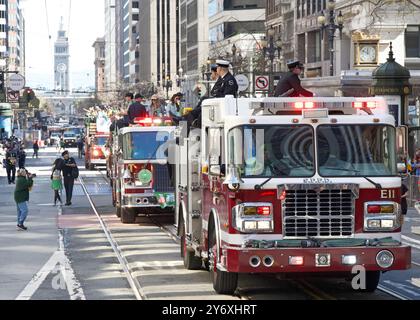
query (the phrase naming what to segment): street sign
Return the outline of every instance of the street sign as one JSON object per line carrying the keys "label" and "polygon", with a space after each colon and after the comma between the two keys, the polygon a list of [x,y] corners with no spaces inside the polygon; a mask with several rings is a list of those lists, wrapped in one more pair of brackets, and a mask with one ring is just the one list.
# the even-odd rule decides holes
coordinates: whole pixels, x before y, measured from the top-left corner
{"label": "street sign", "polygon": [[265,91],[269,90],[270,81],[268,76],[258,76],[257,78],[256,76],[255,84],[256,90]]}
{"label": "street sign", "polygon": [[25,79],[22,75],[18,74],[12,74],[9,76],[8,83],[8,88],[13,91],[18,91],[22,90],[25,86]]}
{"label": "street sign", "polygon": [[20,96],[20,95],[19,91],[8,91],[7,96],[8,102],[19,102]]}
{"label": "street sign", "polygon": [[249,78],[242,74],[240,74],[235,77],[237,81],[240,93],[241,92],[247,90],[249,86]]}

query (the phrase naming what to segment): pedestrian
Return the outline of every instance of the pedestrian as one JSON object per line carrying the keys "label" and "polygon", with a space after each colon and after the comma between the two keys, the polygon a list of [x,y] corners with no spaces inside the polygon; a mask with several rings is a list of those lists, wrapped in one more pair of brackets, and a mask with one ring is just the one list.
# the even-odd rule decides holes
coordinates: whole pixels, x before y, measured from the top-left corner
{"label": "pedestrian", "polygon": [[79,137],[77,144],[78,150],[78,158],[81,159],[83,158],[83,154],[84,142],[83,137]]}
{"label": "pedestrian", "polygon": [[147,117],[147,112],[146,107],[142,104],[144,101],[144,97],[140,94],[136,94],[134,98],[135,98],[135,102],[131,103],[128,109],[128,115],[130,124],[134,124],[135,119],[138,118],[143,118]]}
{"label": "pedestrian", "polygon": [[59,152],[60,151],[61,143],[61,137],[58,137],[56,141],[56,148]]}
{"label": "pedestrian", "polygon": [[36,157],[37,160],[38,158],[39,146],[38,141],[35,140],[33,144],[33,156],[32,158]]}
{"label": "pedestrian", "polygon": [[[54,206],[56,206],[58,200],[60,203],[61,206],[62,204],[61,193],[63,188],[62,179],[62,174],[61,170],[58,169],[58,165],[54,164],[55,170],[53,171],[52,178],[51,188],[53,189],[54,193]],[[63,160],[61,159],[57,159],[56,161],[57,163],[57,160]]]}
{"label": "pedestrian", "polygon": [[28,172],[28,171],[24,169],[20,169],[17,174],[17,181],[15,190],[14,195],[15,201],[17,205],[17,231],[26,231],[27,227],[24,226],[24,222],[25,222],[28,215],[28,206],[30,189],[32,188],[33,184],[33,175]]}
{"label": "pedestrian", "polygon": [[276,97],[284,97],[282,96],[291,97],[313,97],[314,95],[313,93],[305,89],[301,85],[301,81],[299,77],[303,71],[304,65],[299,61],[291,61],[287,64],[289,71],[285,77],[279,82],[276,88],[274,95]]}
{"label": "pedestrian", "polygon": [[68,151],[63,151],[62,156],[64,160],[64,165],[62,170],[64,179],[64,185],[66,193],[66,206],[71,206],[72,204],[72,198],[74,183],[76,177],[74,172],[77,170],[77,165],[75,159],[71,157]]}
{"label": "pedestrian", "polygon": [[8,181],[9,185],[15,183],[16,170],[17,158],[17,151],[11,147],[10,146],[7,150],[6,155],[6,168]]}
{"label": "pedestrian", "polygon": [[18,152],[18,163],[19,169],[24,169],[25,167],[26,161],[26,157],[27,155],[24,149],[24,147],[21,147]]}

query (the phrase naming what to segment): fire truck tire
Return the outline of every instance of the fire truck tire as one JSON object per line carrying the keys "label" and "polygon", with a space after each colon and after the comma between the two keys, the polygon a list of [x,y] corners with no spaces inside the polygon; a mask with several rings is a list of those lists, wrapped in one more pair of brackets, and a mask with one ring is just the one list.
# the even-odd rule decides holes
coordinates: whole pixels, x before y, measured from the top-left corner
{"label": "fire truck tire", "polygon": [[121,207],[117,205],[116,206],[116,216],[119,218],[121,218]]}
{"label": "fire truck tire", "polygon": [[188,270],[200,270],[202,267],[202,262],[201,258],[196,257],[194,253],[194,252],[189,251],[187,250],[185,229],[183,221],[181,221],[182,223],[181,230],[180,235],[181,233],[181,256],[183,257],[184,267]]}
{"label": "fire truck tire", "polygon": [[369,293],[374,292],[377,288],[380,281],[381,273],[380,271],[367,271],[366,274],[366,289],[363,289],[362,292],[366,292]]}
{"label": "fire truck tire", "polygon": [[121,208],[121,222],[124,224],[131,224],[135,223],[136,217],[136,213],[133,209]]}

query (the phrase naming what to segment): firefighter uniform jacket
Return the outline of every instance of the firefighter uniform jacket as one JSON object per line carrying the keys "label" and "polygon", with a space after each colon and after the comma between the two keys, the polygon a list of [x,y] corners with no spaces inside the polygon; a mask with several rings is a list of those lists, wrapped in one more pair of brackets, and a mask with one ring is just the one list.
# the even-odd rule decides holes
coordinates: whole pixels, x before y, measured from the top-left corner
{"label": "firefighter uniform jacket", "polygon": [[221,76],[219,79],[216,83],[215,86],[212,91],[212,96],[215,98],[223,98],[228,95],[233,95],[236,99],[238,92],[239,88],[236,80],[234,76],[229,72],[222,78]]}
{"label": "firefighter uniform jacket", "polygon": [[304,89],[301,85],[301,81],[299,77],[295,74],[291,72],[288,72],[286,76],[278,83],[275,93],[275,97],[279,97],[286,93],[287,92],[292,89],[294,90],[292,93],[287,96],[289,97],[313,97],[313,93],[309,91]]}

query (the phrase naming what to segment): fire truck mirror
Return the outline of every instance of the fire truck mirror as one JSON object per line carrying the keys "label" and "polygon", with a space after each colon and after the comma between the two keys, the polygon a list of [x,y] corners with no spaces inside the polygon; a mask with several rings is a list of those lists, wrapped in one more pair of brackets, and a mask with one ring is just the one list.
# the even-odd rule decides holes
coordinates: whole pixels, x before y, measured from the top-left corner
{"label": "fire truck mirror", "polygon": [[219,165],[211,165],[209,170],[209,174],[210,176],[214,176],[218,177],[221,176],[221,166]]}

